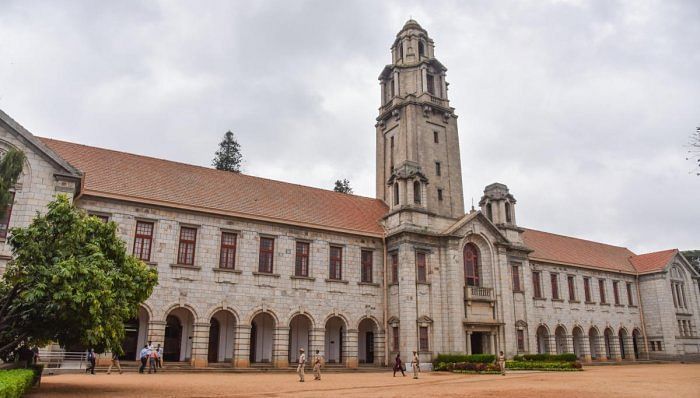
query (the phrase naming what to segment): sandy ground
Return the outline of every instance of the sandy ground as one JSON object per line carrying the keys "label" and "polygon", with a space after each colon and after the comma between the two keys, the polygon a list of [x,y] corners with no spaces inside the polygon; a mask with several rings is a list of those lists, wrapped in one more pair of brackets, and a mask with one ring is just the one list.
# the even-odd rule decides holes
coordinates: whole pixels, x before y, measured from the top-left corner
{"label": "sandy ground", "polygon": [[425,373],[416,381],[409,376],[392,378],[391,373],[337,373],[324,375],[322,381],[316,381],[307,373],[306,383],[299,383],[294,373],[274,374],[250,373],[241,374],[211,373],[202,374],[181,373],[142,375],[136,373],[107,375],[103,373],[93,376],[80,374],[45,376],[39,389],[34,390],[27,397],[216,397],[335,397],[342,396],[383,397],[541,397],[590,397],[594,396],[635,397],[700,397],[700,364],[661,364],[594,367],[588,368],[584,372],[510,373],[504,377],[499,375],[466,375],[443,373]]}

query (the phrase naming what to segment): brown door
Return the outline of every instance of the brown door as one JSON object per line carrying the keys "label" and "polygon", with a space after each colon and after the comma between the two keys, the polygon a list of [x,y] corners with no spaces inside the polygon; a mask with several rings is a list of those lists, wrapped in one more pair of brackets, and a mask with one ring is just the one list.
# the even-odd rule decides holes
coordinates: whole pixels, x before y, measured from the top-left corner
{"label": "brown door", "polygon": [[220,331],[220,326],[219,321],[212,317],[210,324],[209,338],[208,351],[208,362],[213,363],[218,362],[219,341]]}
{"label": "brown door", "polygon": [[366,357],[365,362],[370,364],[375,362],[374,361],[374,333],[372,332],[367,332],[366,334],[365,343],[365,347]]}

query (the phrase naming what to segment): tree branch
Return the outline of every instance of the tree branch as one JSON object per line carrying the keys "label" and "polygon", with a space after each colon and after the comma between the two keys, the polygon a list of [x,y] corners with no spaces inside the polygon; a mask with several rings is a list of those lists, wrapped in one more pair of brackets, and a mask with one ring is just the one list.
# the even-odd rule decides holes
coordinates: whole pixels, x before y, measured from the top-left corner
{"label": "tree branch", "polygon": [[1,347],[0,348],[0,353],[2,353],[15,346],[24,339],[28,336],[28,332],[24,332],[19,336],[12,342]]}

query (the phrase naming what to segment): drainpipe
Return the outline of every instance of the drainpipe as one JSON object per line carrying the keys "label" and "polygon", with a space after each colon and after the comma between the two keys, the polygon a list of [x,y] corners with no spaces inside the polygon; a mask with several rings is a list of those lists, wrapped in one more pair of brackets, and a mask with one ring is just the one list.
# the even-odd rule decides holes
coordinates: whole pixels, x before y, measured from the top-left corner
{"label": "drainpipe", "polygon": [[389,334],[388,329],[388,291],[387,280],[388,276],[387,271],[387,256],[386,233],[382,235],[383,253],[383,267],[384,271],[382,284],[384,301],[383,310],[383,321],[385,333],[384,338],[385,341],[384,346],[384,360],[385,366],[388,366],[389,362],[389,346],[388,338]]}
{"label": "drainpipe", "polygon": [[644,312],[641,297],[639,279],[639,273],[635,276],[637,291],[638,305],[640,310],[641,324],[644,343],[645,349],[645,355],[647,360],[649,360],[649,351],[647,335],[646,330],[644,316]]}

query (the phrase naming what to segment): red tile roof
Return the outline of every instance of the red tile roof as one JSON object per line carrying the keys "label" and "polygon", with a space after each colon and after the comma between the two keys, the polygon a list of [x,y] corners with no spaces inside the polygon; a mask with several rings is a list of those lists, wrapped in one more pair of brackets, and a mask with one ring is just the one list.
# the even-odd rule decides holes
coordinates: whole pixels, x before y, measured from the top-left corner
{"label": "red tile roof", "polygon": [[535,251],[530,254],[530,259],[564,264],[577,265],[608,270],[635,273],[635,269],[628,259],[635,254],[626,248],[560,235],[529,229],[525,229],[523,237],[525,245]]}
{"label": "red tile roof", "polygon": [[672,249],[633,256],[630,261],[639,273],[645,273],[663,270],[673,257],[678,253],[678,249]]}
{"label": "red tile roof", "polygon": [[346,194],[310,187],[154,158],[45,138],[39,138],[42,142],[73,166],[84,173],[83,194],[232,216],[373,236],[383,236],[384,231],[379,222],[389,209],[381,200]]}

